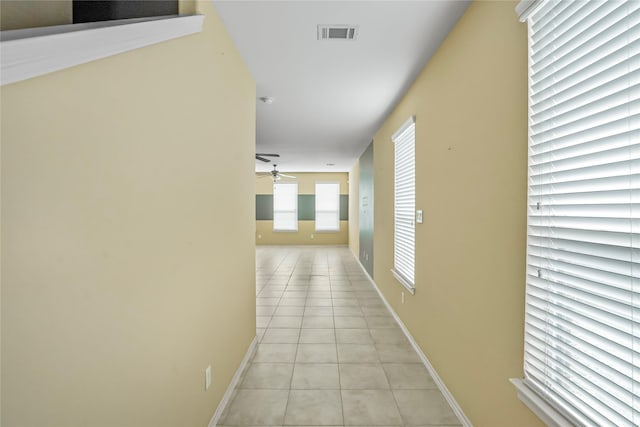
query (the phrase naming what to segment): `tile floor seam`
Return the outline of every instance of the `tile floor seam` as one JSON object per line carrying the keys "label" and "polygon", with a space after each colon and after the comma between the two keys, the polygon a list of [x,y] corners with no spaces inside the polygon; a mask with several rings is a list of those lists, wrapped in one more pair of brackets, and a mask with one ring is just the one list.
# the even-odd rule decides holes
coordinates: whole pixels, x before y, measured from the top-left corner
{"label": "tile floor seam", "polygon": [[[338,343],[336,330],[335,325],[335,312],[333,318],[334,326],[333,330],[335,338],[336,355],[338,375],[338,383],[340,387],[339,393],[340,397],[341,412],[342,422],[345,426],[346,422],[344,411],[344,400],[342,394],[342,380],[340,366],[340,360],[338,356]],[[333,302],[332,307],[333,309]]]}
{"label": "tile floor seam", "polygon": [[408,425],[405,421],[405,416],[404,418],[401,411],[400,413],[400,405],[397,398],[395,392],[394,394],[392,389],[391,393],[392,395],[397,408],[400,415],[403,426],[407,426]]}
{"label": "tile floor seam", "polygon": [[[306,291],[300,328],[294,328],[298,333],[284,417],[289,409],[295,369],[303,338],[302,333],[303,329],[312,330],[317,328],[303,328],[305,313],[319,314],[328,310],[306,310],[310,307],[320,308],[330,301],[330,316],[333,321],[333,328],[321,328],[330,330],[333,334],[333,342],[335,350],[342,419],[342,425],[346,425],[343,391],[344,380],[340,366],[367,366],[352,356],[350,362],[344,362],[338,356],[338,348],[343,344],[362,344],[356,334],[350,335],[349,328],[336,328],[337,317],[359,317],[365,327],[360,329],[366,330],[365,344],[373,347],[376,362],[370,364],[383,370],[381,376],[387,382],[385,390],[393,396],[387,401],[394,406],[396,410],[398,425],[406,425],[405,419],[400,411],[400,406],[394,389],[409,393],[418,386],[421,390],[429,384],[409,380],[405,390],[399,382],[401,388],[395,389],[391,381],[392,370],[385,369],[385,365],[396,365],[395,376],[397,381],[406,381],[407,372],[402,370],[403,366],[411,366],[410,357],[397,346],[404,347],[397,336],[397,327],[389,328],[389,323],[381,318],[390,315],[388,308],[380,304],[381,300],[380,295],[372,295],[371,291],[372,287],[357,267],[356,261],[351,253],[342,249],[324,248],[306,248],[296,247],[278,251],[268,259],[278,267],[268,267],[267,263],[260,263],[262,283],[272,282],[274,287],[266,289],[264,295],[275,295],[279,290],[283,277],[287,278],[280,298],[270,320],[272,322],[282,301],[286,296],[286,290]],[[381,330],[388,329],[395,332],[382,332],[372,333],[372,326],[376,326]],[[336,301],[342,307],[355,307],[356,309],[341,309],[336,313]],[[379,424],[380,419],[374,418],[367,419],[374,424]],[[342,320],[340,325],[349,326],[348,320]],[[382,361],[381,351],[385,351],[386,362]],[[338,339],[338,329],[345,330]],[[313,364],[313,360],[308,363],[300,361],[300,365]],[[322,302],[315,300],[324,298],[330,300]],[[344,299],[350,299],[349,305],[345,305]],[[296,287],[292,287],[294,276]],[[354,319],[352,325],[358,326]],[[320,337],[319,341],[328,340]],[[339,390],[331,388],[324,390]]]}
{"label": "tile floor seam", "polygon": [[282,421],[282,425],[285,426],[286,424],[286,417],[289,404],[291,397],[291,393],[293,384],[293,380],[295,373],[296,362],[298,349],[299,349],[299,340],[300,338],[298,336],[298,342],[296,345],[296,354],[294,355],[293,362],[293,368],[291,376],[289,383],[289,387],[284,411]]}

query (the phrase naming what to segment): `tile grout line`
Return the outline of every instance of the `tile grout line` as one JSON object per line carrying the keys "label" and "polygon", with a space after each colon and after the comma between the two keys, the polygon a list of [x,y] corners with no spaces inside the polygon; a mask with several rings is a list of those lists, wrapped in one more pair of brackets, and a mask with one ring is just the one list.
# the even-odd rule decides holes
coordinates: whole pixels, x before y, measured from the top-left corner
{"label": "tile grout line", "polygon": [[[286,417],[289,404],[291,397],[293,381],[296,369],[296,362],[299,349],[300,345],[300,336],[302,332],[302,319],[301,322],[298,335],[298,340],[296,344],[296,351],[293,360],[293,367],[290,381],[289,382],[289,387],[288,394],[282,421],[282,425],[285,426]],[[294,271],[297,264],[300,257],[298,257],[294,266]],[[292,279],[289,279],[287,283],[287,287],[289,286],[288,282]],[[305,307],[306,308],[306,303]],[[304,315],[304,310],[303,313]]]}
{"label": "tile grout line", "polygon": [[[327,328],[333,331],[334,339],[334,345],[337,357],[338,375],[338,379],[339,385],[343,425],[345,425],[344,412],[344,407],[342,399],[342,380],[340,370],[341,363],[338,357],[338,341],[336,323],[336,316],[334,303],[333,292],[337,292],[333,287],[331,279],[331,270],[329,267],[329,290],[331,297],[331,311],[330,317],[333,321],[333,328]],[[376,346],[371,331],[371,326],[369,321],[360,304],[361,300],[355,291],[357,306],[359,313],[356,317],[362,317],[366,326],[367,334],[368,338],[370,339],[376,353],[379,366],[383,366],[380,358],[380,354]],[[303,330],[302,323],[298,329],[298,334],[296,346],[296,353],[294,357],[293,369],[291,378],[289,382],[289,391],[287,401],[285,408],[285,416],[289,406],[289,400],[292,392],[293,376],[295,369],[296,361],[299,350],[302,343],[301,336]],[[307,292],[304,309],[302,314],[303,320],[307,308],[306,304],[310,297],[308,293],[313,289],[315,291],[324,291],[327,289],[323,287],[316,288],[312,286],[310,281],[306,286]],[[366,281],[366,277],[359,275],[354,275],[350,276],[348,275],[338,275],[342,281],[347,280],[352,285],[351,279],[353,278],[357,281]],[[290,282],[296,269],[295,265],[289,277],[288,283],[285,286],[285,292],[291,286]],[[382,368],[386,380],[389,385],[389,390],[391,388],[387,372]],[[276,309],[280,307],[280,304],[284,296],[283,292]],[[347,289],[353,291],[352,287],[347,288],[339,287],[340,291]],[[323,282],[318,282],[315,286],[324,286]],[[344,271],[344,263],[342,263],[342,269],[338,271]],[[394,400],[397,409],[397,402],[394,394]],[[366,292],[363,288],[359,288],[359,291]],[[276,317],[274,312],[271,318]],[[298,256],[298,261],[302,258]],[[326,276],[317,274],[321,277]],[[380,301],[379,295],[377,300]],[[352,312],[350,315],[355,316]],[[352,362],[357,364],[360,362]]]}
{"label": "tile grout line", "polygon": [[336,356],[338,375],[339,394],[341,410],[342,424],[346,426],[346,421],[344,412],[344,408],[342,382],[340,366],[341,366],[338,349],[338,340],[336,326],[335,313],[335,309],[331,281],[330,279],[331,301],[333,328]]}

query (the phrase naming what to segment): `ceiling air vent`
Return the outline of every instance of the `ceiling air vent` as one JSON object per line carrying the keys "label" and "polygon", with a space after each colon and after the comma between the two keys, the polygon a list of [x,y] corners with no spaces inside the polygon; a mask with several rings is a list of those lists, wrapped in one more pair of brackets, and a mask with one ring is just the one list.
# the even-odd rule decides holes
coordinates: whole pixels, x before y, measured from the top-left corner
{"label": "ceiling air vent", "polygon": [[358,27],[351,25],[318,25],[318,40],[356,40]]}

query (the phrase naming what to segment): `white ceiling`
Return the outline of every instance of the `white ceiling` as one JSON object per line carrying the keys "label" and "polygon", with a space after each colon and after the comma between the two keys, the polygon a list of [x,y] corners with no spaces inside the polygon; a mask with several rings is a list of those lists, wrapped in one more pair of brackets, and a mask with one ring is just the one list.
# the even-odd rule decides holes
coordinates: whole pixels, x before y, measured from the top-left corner
{"label": "white ceiling", "polygon": [[[273,97],[273,104],[267,104],[257,101],[257,122],[256,151],[260,153],[278,153],[281,157],[270,164],[256,161],[256,171],[268,171],[276,162],[280,171],[321,172],[348,171],[372,139],[386,117],[404,94],[468,6],[470,0],[372,1],[264,1],[214,0],[214,4],[226,27],[256,80],[258,97]],[[358,26],[358,36],[356,41],[317,41],[317,24],[345,24]]]}

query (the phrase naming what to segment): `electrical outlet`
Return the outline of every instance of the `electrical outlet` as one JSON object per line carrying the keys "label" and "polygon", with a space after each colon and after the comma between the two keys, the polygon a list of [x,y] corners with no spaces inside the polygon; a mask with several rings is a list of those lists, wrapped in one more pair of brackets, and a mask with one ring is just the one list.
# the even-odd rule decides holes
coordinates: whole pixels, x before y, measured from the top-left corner
{"label": "electrical outlet", "polygon": [[314,239],[314,234],[311,234],[310,237],[312,239]]}
{"label": "electrical outlet", "polygon": [[212,377],[211,371],[211,367],[210,365],[206,368],[205,373],[205,391],[209,389],[211,385]]}
{"label": "electrical outlet", "polygon": [[423,223],[423,211],[421,210],[417,210],[416,213],[416,223]]}
{"label": "electrical outlet", "polygon": [[261,239],[262,237],[262,235],[260,234],[258,234],[258,239]]}

